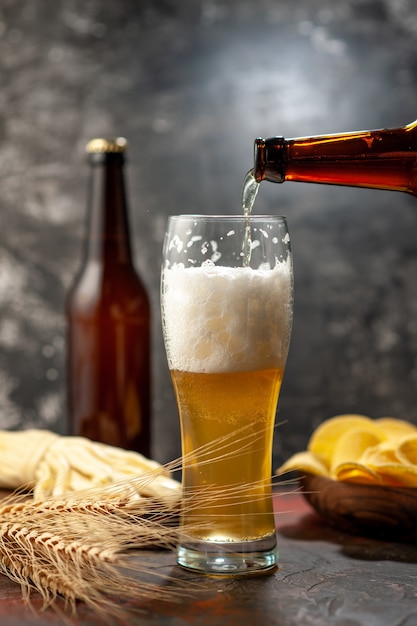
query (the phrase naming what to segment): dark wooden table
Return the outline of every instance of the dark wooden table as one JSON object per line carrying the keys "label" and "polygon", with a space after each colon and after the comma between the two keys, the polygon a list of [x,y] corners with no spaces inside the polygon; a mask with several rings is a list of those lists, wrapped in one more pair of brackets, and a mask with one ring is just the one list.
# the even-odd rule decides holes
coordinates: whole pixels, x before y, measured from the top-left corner
{"label": "dark wooden table", "polygon": [[[125,607],[126,615],[120,623],[127,626],[151,624],[165,626],[213,625],[236,626],[326,626],[417,626],[417,546],[382,541],[346,534],[330,528],[314,512],[300,494],[277,494],[275,498],[277,526],[280,550],[280,566],[275,572],[267,576],[242,579],[205,578],[184,572],[176,566],[174,554],[167,551],[148,553],[142,558],[157,559],[162,572],[180,579],[188,585],[199,583],[199,589],[179,601],[162,602],[157,597],[143,602],[139,597],[133,606]],[[42,626],[72,624],[79,626],[95,626],[106,622],[81,604],[76,618],[60,615],[51,609],[39,613],[43,602],[34,594],[31,608],[21,600],[20,588],[5,577],[0,575],[0,626],[14,626],[33,625]]]}

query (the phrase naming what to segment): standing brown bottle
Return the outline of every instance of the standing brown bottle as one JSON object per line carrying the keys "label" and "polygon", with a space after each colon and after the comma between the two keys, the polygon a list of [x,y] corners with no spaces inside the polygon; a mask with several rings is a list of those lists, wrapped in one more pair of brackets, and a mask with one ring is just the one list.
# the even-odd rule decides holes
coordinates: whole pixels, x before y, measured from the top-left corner
{"label": "standing brown bottle", "polygon": [[280,183],[287,181],[310,182],[383,189],[401,191],[417,195],[417,121],[402,128],[367,131],[291,139],[280,137],[255,140],[255,163],[253,175],[257,182],[264,180]]}
{"label": "standing brown bottle", "polygon": [[136,451],[150,457],[150,308],[147,293],[134,268],[129,234],[128,213],[123,174],[124,154],[127,145],[125,138],[111,139],[94,139],[87,144],[87,151],[91,169],[88,236],[84,263],[68,295],[66,310],[68,326],[68,414],[70,434],[83,436],[108,444]]}

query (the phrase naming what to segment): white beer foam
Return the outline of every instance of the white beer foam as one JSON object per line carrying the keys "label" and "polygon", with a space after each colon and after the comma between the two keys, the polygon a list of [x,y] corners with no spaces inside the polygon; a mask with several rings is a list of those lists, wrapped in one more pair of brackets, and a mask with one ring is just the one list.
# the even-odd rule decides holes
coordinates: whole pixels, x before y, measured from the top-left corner
{"label": "white beer foam", "polygon": [[170,368],[185,371],[212,373],[219,372],[244,371],[284,366],[288,348],[292,318],[292,288],[289,262],[282,262],[273,269],[230,268],[211,265],[187,268],[179,265],[162,270],[162,312],[168,361]]}

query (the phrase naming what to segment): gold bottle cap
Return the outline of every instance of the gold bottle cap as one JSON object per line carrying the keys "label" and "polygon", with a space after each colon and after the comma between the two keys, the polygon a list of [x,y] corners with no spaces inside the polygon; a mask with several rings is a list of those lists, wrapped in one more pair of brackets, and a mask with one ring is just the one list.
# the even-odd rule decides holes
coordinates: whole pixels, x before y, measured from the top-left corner
{"label": "gold bottle cap", "polygon": [[94,153],[122,153],[126,150],[127,146],[127,140],[122,137],[118,137],[114,138],[95,138],[89,141],[86,146],[86,152],[91,154]]}

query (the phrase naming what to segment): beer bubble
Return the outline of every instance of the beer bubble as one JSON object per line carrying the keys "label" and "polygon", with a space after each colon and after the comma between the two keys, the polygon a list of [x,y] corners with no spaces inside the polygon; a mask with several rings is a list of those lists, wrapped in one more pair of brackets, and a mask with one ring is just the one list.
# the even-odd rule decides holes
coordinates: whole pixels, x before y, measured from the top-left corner
{"label": "beer bubble", "polygon": [[211,332],[216,333],[220,332],[223,328],[224,326],[224,322],[222,318],[217,316],[207,319],[205,326],[206,330],[210,331]]}
{"label": "beer bubble", "polygon": [[199,241],[201,241],[202,237],[200,236],[193,236],[188,243],[187,246],[189,248],[195,243]]}
{"label": "beer bubble", "polygon": [[176,248],[178,254],[179,253],[182,251],[183,247],[183,242],[179,237],[175,235],[171,240],[169,244],[169,248],[170,250],[174,248]]}
{"label": "beer bubble", "polygon": [[203,336],[196,344],[194,348],[194,353],[193,355],[195,359],[202,360],[208,359],[211,355],[213,351],[214,345],[210,340]]}
{"label": "beer bubble", "polygon": [[[227,347],[228,351],[236,356],[243,352],[243,351],[245,347],[245,343],[244,338],[236,335],[230,335],[227,342]],[[242,353],[241,358],[243,355]]]}

